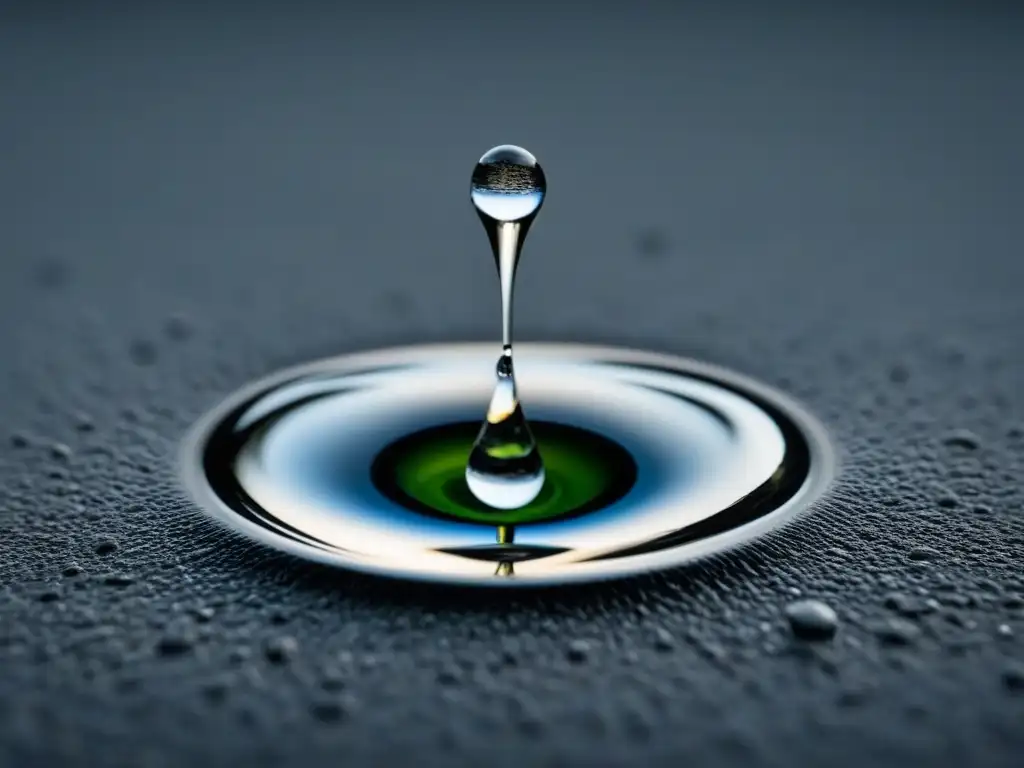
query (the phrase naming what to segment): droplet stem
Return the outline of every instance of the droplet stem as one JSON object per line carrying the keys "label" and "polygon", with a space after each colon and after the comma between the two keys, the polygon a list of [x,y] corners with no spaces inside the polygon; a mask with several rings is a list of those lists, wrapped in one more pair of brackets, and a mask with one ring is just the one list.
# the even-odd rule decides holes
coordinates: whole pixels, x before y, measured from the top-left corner
{"label": "droplet stem", "polygon": [[510,355],[512,343],[513,298],[515,275],[525,228],[518,222],[498,222],[495,243],[495,259],[497,264],[500,282],[502,311],[502,342],[504,351]]}

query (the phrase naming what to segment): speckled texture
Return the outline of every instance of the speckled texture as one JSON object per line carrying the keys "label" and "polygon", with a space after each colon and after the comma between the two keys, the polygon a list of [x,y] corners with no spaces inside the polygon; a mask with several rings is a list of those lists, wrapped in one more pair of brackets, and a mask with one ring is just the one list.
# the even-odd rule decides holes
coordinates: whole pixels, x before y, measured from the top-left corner
{"label": "speckled texture", "polygon": [[[0,651],[0,764],[7,766],[385,765],[404,759],[426,765],[1013,765],[1024,751],[1024,492],[1024,366],[1020,194],[1024,136],[1022,19],[1006,4],[925,9],[716,11],[594,9],[584,16],[525,8],[351,13],[314,2],[208,11],[44,3],[5,4],[0,25]],[[173,461],[182,432],[207,406],[256,375],[320,355],[414,341],[495,338],[498,320],[493,262],[467,198],[468,176],[481,151],[504,140],[526,145],[546,167],[551,192],[521,262],[517,324],[524,337],[621,343],[699,356],[792,390],[828,423],[844,453],[845,469],[832,497],[797,525],[714,564],[611,586],[500,596],[381,581],[299,563],[223,532],[190,505],[176,483]],[[840,619],[832,640],[794,639],[784,607],[797,599],[821,599]],[[518,42],[505,58],[494,40],[500,28]]]}

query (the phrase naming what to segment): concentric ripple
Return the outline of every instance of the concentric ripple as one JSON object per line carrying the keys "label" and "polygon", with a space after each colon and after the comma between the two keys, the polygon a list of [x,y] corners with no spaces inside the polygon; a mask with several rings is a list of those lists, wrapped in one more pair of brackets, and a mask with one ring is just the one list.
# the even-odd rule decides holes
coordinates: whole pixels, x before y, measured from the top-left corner
{"label": "concentric ripple", "polygon": [[[310,559],[373,573],[444,582],[504,586],[595,580],[674,566],[729,548],[778,525],[809,506],[826,488],[834,473],[833,451],[821,426],[792,399],[737,374],[686,359],[639,351],[566,344],[522,344],[517,350],[517,377],[543,452],[545,439],[566,456],[552,465],[558,487],[544,490],[535,504],[548,504],[543,513],[510,518],[462,505],[459,488],[426,490],[415,500],[409,494],[410,471],[388,457],[411,436],[423,456],[430,458],[432,434],[448,440],[443,450],[458,451],[458,426],[475,423],[492,387],[493,347],[486,344],[450,344],[384,350],[329,359],[280,372],[235,394],[199,421],[184,445],[181,464],[187,489],[206,512],[258,541]],[[590,444],[606,444],[592,459],[570,448],[591,435]],[[450,473],[441,458],[423,472]],[[564,511],[551,501],[553,493],[567,493]],[[609,479],[602,485],[588,471]]]}

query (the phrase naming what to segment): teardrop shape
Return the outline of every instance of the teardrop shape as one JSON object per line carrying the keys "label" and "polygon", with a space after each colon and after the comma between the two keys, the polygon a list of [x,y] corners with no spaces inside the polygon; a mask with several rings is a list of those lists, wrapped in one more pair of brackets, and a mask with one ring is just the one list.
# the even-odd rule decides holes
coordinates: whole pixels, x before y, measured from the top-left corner
{"label": "teardrop shape", "polygon": [[472,493],[483,503],[498,509],[515,509],[526,505],[535,499],[543,487],[545,477],[543,461],[518,399],[512,364],[511,350],[499,358],[497,369],[497,380],[485,420],[471,451],[466,470],[466,481]]}
{"label": "teardrop shape", "polygon": [[543,488],[545,475],[541,456],[518,399],[512,356],[512,310],[514,279],[525,235],[543,202],[546,191],[546,180],[542,169],[534,156],[524,149],[510,145],[501,145],[487,152],[476,165],[471,179],[471,197],[490,240],[499,275],[502,311],[502,352],[496,367],[496,382],[486,417],[467,461],[466,482],[474,496],[486,505],[499,509],[516,509],[532,502]]}

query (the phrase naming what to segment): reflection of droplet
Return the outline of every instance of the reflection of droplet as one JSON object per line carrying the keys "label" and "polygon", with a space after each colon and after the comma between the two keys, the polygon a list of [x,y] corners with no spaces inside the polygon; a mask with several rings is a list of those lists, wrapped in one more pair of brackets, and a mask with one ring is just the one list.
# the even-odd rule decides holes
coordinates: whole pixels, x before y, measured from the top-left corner
{"label": "reflection of droplet", "polygon": [[490,240],[499,275],[501,302],[503,350],[496,367],[496,383],[484,423],[467,461],[466,480],[471,492],[483,503],[499,509],[515,509],[527,505],[537,497],[544,485],[544,466],[538,449],[519,402],[514,373],[512,346],[512,310],[515,274],[527,231],[543,202],[546,191],[546,180],[543,171],[533,155],[519,147],[504,145],[490,150],[478,162],[471,179],[471,197]]}

